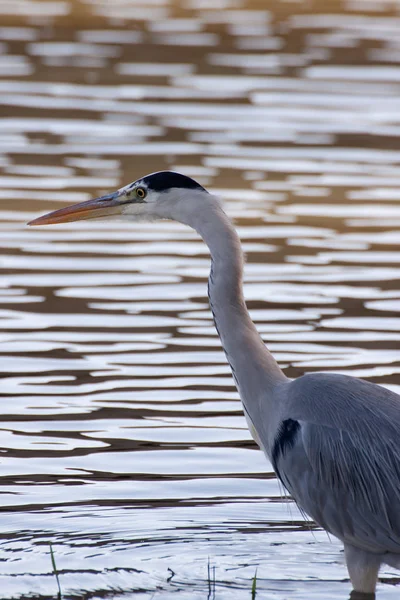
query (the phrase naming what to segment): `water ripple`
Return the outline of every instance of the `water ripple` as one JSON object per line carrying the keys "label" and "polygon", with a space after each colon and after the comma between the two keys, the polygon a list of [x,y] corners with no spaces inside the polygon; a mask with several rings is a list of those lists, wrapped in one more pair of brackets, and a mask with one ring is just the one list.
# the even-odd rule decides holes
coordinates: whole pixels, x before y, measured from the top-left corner
{"label": "water ripple", "polygon": [[[0,578],[6,598],[51,598],[56,592],[48,544],[53,543],[64,596],[115,598],[176,598],[194,600],[208,597],[207,562],[216,566],[216,598],[230,600],[248,597],[256,567],[259,593],[266,598],[345,598],[349,591],[339,545],[304,519],[280,488],[271,467],[252,441],[207,302],[208,251],[195,233],[177,223],[85,223],[30,230],[25,222],[64,203],[80,202],[119,187],[145,173],[170,167],[194,177],[223,199],[226,210],[235,221],[246,253],[245,292],[250,311],[262,336],[289,377],[318,370],[348,373],[371,379],[399,393],[399,199],[399,62],[398,23],[388,2],[362,4],[333,2],[331,12],[305,12],[294,5],[265,8],[247,0],[240,6],[232,0],[146,1],[24,0],[17,3],[0,3],[0,106],[0,240],[3,275],[0,285],[2,407],[0,434],[0,492],[4,518],[0,523]],[[385,570],[378,594],[384,600],[399,595],[392,572]]]}

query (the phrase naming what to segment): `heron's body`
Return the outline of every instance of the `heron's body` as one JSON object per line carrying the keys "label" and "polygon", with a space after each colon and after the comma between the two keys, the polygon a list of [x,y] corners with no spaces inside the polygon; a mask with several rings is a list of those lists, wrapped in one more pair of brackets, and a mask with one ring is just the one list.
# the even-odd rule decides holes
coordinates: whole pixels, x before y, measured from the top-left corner
{"label": "heron's body", "polygon": [[344,542],[347,564],[354,589],[358,592],[373,595],[381,562],[400,568],[400,396],[376,384],[343,375],[323,373],[306,375],[291,381],[285,376],[259,336],[246,308],[242,288],[243,255],[237,234],[217,199],[192,180],[176,173],[163,172],[150,175],[106,197],[52,213],[36,220],[33,225],[107,216],[107,211],[119,214],[128,220],[170,218],[189,225],[199,233],[210,249],[212,263],[209,281],[209,300],[216,327],[242,401],[249,426],[256,440],[271,462],[279,478],[303,511],[311,516],[320,526]]}

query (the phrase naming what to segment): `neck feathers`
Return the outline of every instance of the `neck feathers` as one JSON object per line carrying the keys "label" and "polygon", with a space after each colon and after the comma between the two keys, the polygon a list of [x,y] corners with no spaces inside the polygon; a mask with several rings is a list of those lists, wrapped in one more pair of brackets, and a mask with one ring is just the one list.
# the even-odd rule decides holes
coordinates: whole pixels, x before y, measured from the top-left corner
{"label": "neck feathers", "polygon": [[210,195],[210,200],[197,210],[192,211],[186,223],[196,230],[210,249],[211,257],[211,269],[208,289],[210,305],[214,319],[215,325],[246,411],[251,418],[257,419],[257,407],[262,395],[266,395],[279,383],[287,379],[262,341],[250,317],[244,299],[242,282],[244,258],[239,237],[232,224],[216,198]]}

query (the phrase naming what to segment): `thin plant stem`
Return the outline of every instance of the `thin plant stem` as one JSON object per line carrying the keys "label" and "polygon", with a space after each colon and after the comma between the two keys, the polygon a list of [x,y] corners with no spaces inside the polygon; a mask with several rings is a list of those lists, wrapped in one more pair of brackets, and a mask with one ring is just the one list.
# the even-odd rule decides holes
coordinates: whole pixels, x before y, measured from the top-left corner
{"label": "thin plant stem", "polygon": [[210,560],[208,556],[207,569],[208,589],[208,593],[207,600],[215,600],[216,584],[216,567],[211,565]]}
{"label": "thin plant stem", "polygon": [[257,592],[256,590],[257,586],[257,569],[256,569],[252,582],[251,596],[251,600],[255,600]]}
{"label": "thin plant stem", "polygon": [[58,588],[58,596],[60,600],[62,596],[62,595],[60,583],[57,568],[53,548],[51,543],[49,543],[50,553],[53,570],[56,580]]}

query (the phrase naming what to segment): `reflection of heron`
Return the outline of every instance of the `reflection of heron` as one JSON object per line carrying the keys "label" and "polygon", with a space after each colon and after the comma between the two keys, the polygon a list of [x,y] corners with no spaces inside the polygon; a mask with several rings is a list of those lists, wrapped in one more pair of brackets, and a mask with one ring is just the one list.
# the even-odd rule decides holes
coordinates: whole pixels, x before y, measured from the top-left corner
{"label": "reflection of heron", "polygon": [[118,216],[129,221],[172,219],[188,225],[198,232],[210,249],[212,261],[208,292],[215,324],[241,398],[251,432],[272,463],[279,478],[303,510],[325,529],[343,541],[348,569],[354,590],[373,596],[381,562],[400,569],[400,396],[378,385],[348,376],[335,374],[309,374],[292,381],[285,376],[263,343],[247,311],[242,290],[243,256],[238,235],[217,199],[192,179],[180,174],[166,171],[149,175],[107,196],[58,210],[32,221],[31,226]]}

